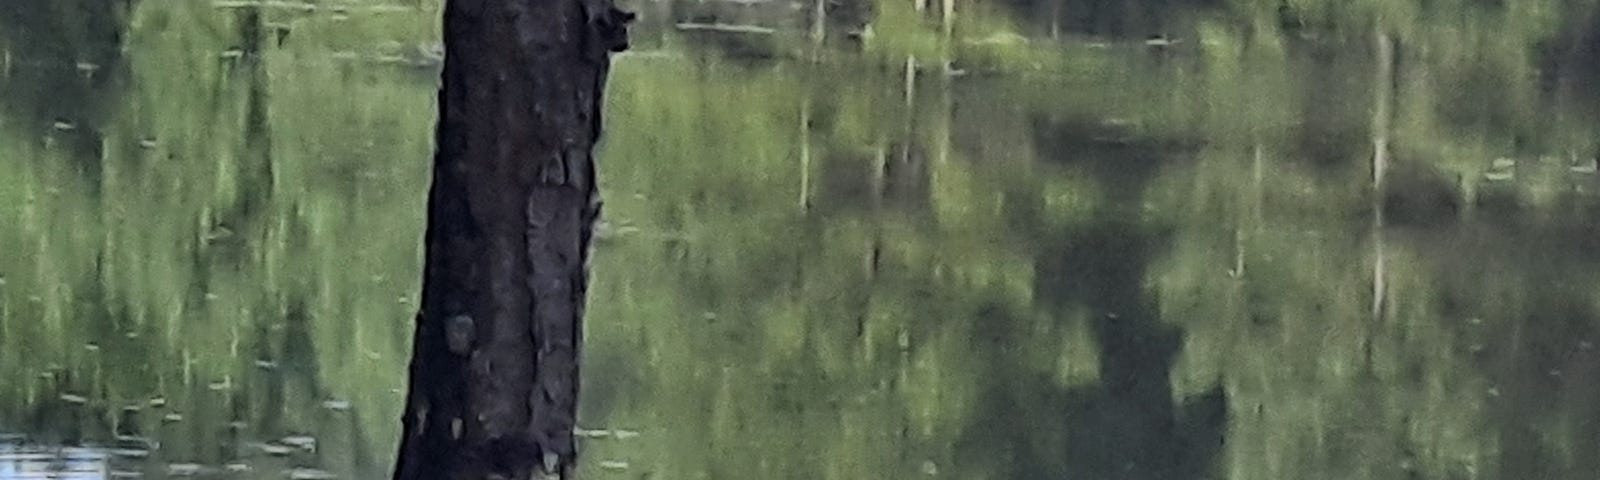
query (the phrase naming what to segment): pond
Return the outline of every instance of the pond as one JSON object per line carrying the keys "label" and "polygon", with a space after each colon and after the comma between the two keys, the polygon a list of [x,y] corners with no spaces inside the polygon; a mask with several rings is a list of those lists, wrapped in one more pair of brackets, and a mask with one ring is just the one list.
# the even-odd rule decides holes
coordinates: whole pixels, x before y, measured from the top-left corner
{"label": "pond", "polygon": [[[604,207],[586,330],[581,471],[586,478],[1359,479],[1591,479],[1600,471],[1600,351],[1600,184],[1594,90],[1598,52],[1541,55],[1561,38],[1589,39],[1584,28],[1526,26],[1505,35],[1466,18],[1340,36],[1268,35],[1224,21],[1194,20],[1167,39],[1051,34],[1044,27],[940,40],[887,20],[871,46],[815,46],[755,28],[713,36],[643,29],[639,48],[616,58],[600,155]],[[0,448],[0,479],[59,467],[67,478],[386,478],[394,463],[419,280],[436,86],[435,2],[361,3],[331,9],[281,4],[61,0],[0,7]]]}

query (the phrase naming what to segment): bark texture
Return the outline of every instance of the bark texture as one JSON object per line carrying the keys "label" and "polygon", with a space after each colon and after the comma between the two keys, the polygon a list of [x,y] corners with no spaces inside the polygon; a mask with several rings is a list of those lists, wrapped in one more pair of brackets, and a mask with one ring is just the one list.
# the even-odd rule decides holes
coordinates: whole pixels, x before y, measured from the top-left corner
{"label": "bark texture", "polygon": [[573,433],[579,387],[579,351],[591,237],[600,208],[592,150],[600,135],[602,96],[611,54],[626,48],[626,24],[632,16],[615,8],[610,0],[449,0],[443,14],[445,49],[432,186],[429,193],[425,267],[421,309],[417,317],[404,428],[396,480],[471,479],[525,479],[569,476],[577,453]]}

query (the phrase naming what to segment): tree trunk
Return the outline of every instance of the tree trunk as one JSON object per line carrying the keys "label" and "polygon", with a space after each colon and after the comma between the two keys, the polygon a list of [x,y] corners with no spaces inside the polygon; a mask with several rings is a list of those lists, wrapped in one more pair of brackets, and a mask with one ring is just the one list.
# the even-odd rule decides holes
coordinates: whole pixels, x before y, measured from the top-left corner
{"label": "tree trunk", "polygon": [[626,24],[633,16],[616,9],[610,0],[449,0],[443,16],[445,59],[439,96],[433,181],[429,195],[422,305],[418,315],[396,480],[564,478],[570,476],[576,453],[573,433],[578,391],[579,346],[586,288],[588,250],[600,209],[592,150],[599,138],[601,99],[612,53],[626,49]]}

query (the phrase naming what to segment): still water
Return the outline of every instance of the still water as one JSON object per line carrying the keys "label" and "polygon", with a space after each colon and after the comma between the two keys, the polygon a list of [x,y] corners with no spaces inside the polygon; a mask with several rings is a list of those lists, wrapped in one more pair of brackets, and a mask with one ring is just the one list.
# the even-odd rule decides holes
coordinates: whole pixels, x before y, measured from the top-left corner
{"label": "still water", "polygon": [[[1593,101],[1580,78],[1596,71],[1577,55],[1543,65],[1523,53],[1537,33],[1444,32],[1397,24],[1392,33],[1333,40],[1265,36],[1202,22],[1172,42],[981,35],[960,44],[971,61],[946,64],[950,44],[930,49],[885,25],[882,42],[902,49],[816,55],[820,61],[749,55],[773,44],[641,31],[638,50],[616,59],[601,160],[606,210],[590,296],[582,418],[584,477],[626,479],[1594,479],[1600,468],[1600,203]],[[386,478],[394,459],[417,284],[435,90],[434,1],[324,9],[195,2],[23,1],[0,9],[0,479],[55,468],[80,478]]]}

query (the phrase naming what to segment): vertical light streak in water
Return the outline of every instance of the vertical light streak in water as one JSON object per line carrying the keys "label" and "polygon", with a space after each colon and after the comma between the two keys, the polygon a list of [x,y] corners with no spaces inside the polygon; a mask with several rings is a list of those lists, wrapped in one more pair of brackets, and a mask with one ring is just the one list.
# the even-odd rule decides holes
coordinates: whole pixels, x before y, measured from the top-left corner
{"label": "vertical light streak in water", "polygon": [[810,121],[810,101],[809,96],[801,99],[799,118],[800,139],[799,137],[800,179],[798,205],[802,212],[809,210],[810,206],[811,134]]}
{"label": "vertical light streak in water", "polygon": [[1389,136],[1393,82],[1393,70],[1394,56],[1392,39],[1381,28],[1375,32],[1375,57],[1374,102],[1372,122],[1372,213],[1373,223],[1372,228],[1375,252],[1373,263],[1372,296],[1371,314],[1374,321],[1381,321],[1385,290],[1385,248],[1383,235],[1384,219],[1383,212],[1384,182],[1388,164]]}

